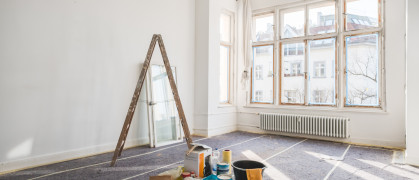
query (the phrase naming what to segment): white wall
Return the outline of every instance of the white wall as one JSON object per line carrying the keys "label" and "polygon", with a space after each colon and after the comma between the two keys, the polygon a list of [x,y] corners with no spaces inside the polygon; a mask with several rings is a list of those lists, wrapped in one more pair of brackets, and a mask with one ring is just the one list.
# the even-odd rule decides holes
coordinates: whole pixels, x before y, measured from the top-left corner
{"label": "white wall", "polygon": [[[377,111],[365,109],[358,109],[332,110],[328,108],[304,107],[265,108],[261,107],[245,107],[246,103],[246,96],[248,97],[249,92],[240,88],[238,95],[239,96],[237,121],[239,130],[265,133],[267,132],[259,129],[259,116],[255,113],[264,112],[270,112],[300,114],[326,115],[335,116],[350,117],[350,138],[344,140],[311,136],[304,136],[307,137],[325,139],[363,144],[405,148],[405,101],[404,97],[405,75],[405,64],[403,60],[405,56],[405,43],[404,39],[405,31],[405,1],[395,0],[385,0],[385,59],[386,73],[385,77],[387,106],[386,111]],[[298,0],[285,0],[279,1],[275,0],[251,0],[253,10],[294,2],[301,2]],[[238,72],[243,72],[243,65],[240,63]]]}
{"label": "white wall", "polygon": [[[36,0],[32,1],[18,0],[1,0],[0,5],[0,131],[0,172],[113,150],[116,144],[140,71],[140,65],[144,60],[152,35],[156,33],[162,34],[171,64],[177,67],[179,91],[189,125],[193,127],[194,98],[195,18],[195,1],[191,0],[166,1],[162,0],[127,0],[123,1],[111,0],[91,0],[87,1],[69,0]],[[139,109],[134,118],[128,140],[128,146],[148,143],[147,120],[141,114],[146,111]],[[152,63],[163,64],[157,47]],[[145,104],[139,104],[143,109]]]}
{"label": "white wall", "polygon": [[[196,2],[196,61],[195,68],[196,75],[195,84],[196,88],[195,95],[195,123],[194,132],[199,135],[210,136],[230,132],[236,130],[236,108],[234,104],[230,106],[220,106],[219,101],[219,62],[220,58],[219,51],[220,39],[219,35],[220,13],[225,10],[235,13],[236,9],[236,0],[200,0]],[[232,82],[233,90],[235,90],[236,82]],[[236,58],[236,52],[234,52],[234,61]]]}
{"label": "white wall", "polygon": [[257,10],[255,9],[259,9],[266,8],[276,6],[288,4],[292,3],[308,1],[306,0],[251,0],[252,9]]}
{"label": "white wall", "polygon": [[408,0],[407,3],[407,54],[406,58],[407,60],[407,76],[406,117],[406,159],[407,163],[412,164],[419,166],[419,107],[417,103],[419,100],[419,82],[417,78],[419,76],[419,72],[416,67],[419,67],[419,56],[418,52],[419,48],[418,41],[419,43],[419,22],[417,18],[419,15],[418,8],[419,10],[419,1],[413,0]]}
{"label": "white wall", "polygon": [[195,107],[194,116],[195,122],[193,127],[195,134],[203,135],[206,136],[208,127],[208,119],[207,115],[208,111],[208,79],[209,79],[208,75],[209,53],[208,47],[209,39],[209,6],[210,0],[200,0],[196,1],[195,8],[195,19],[196,23],[195,32],[196,36],[195,43],[196,47],[195,60]]}

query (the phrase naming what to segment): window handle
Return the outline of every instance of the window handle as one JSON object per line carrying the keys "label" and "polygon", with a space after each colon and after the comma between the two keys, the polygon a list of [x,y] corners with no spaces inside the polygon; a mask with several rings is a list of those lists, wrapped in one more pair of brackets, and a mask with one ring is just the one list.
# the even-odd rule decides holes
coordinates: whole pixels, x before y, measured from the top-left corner
{"label": "window handle", "polygon": [[152,106],[158,103],[151,101],[149,102],[149,106]]}

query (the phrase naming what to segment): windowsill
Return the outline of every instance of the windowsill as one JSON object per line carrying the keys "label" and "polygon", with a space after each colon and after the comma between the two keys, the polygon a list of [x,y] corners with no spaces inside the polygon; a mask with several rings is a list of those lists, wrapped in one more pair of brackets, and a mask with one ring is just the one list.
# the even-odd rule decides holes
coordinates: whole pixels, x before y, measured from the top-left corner
{"label": "windowsill", "polygon": [[345,107],[341,108],[329,106],[312,106],[292,105],[282,105],[262,104],[249,104],[242,107],[245,108],[249,108],[268,109],[289,110],[295,110],[316,111],[323,111],[344,112],[355,112],[376,113],[380,113],[387,114],[387,113],[383,108],[377,107],[378,108],[370,107],[365,107],[367,108],[359,107]]}
{"label": "windowsill", "polygon": [[232,105],[234,104],[228,103],[221,103],[223,104],[219,104],[218,107],[219,108],[223,108],[234,107],[236,107]]}

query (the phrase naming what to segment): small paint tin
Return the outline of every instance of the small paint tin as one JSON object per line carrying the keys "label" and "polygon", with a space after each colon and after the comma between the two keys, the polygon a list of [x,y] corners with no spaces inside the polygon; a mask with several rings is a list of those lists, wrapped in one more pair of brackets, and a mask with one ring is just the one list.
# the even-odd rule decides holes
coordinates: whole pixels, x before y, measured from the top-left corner
{"label": "small paint tin", "polygon": [[224,175],[229,173],[229,169],[230,165],[228,163],[224,163],[220,162],[222,163],[217,163],[217,175]]}
{"label": "small paint tin", "polygon": [[220,180],[232,180],[232,177],[229,175],[219,175],[216,177]]}

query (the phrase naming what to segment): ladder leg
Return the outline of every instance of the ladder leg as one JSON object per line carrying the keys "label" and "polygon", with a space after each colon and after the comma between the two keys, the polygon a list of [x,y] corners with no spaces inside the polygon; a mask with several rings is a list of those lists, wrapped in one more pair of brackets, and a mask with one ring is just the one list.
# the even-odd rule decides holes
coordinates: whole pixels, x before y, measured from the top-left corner
{"label": "ladder leg", "polygon": [[165,48],[161,35],[157,35],[159,36],[158,41],[159,46],[163,59],[167,75],[168,75],[169,81],[175,101],[179,115],[180,120],[182,125],[188,147],[188,150],[192,148],[191,142],[192,144],[192,140],[190,136],[190,132],[183,109],[178,92],[178,90],[175,82],[174,79],[172,71]]}

